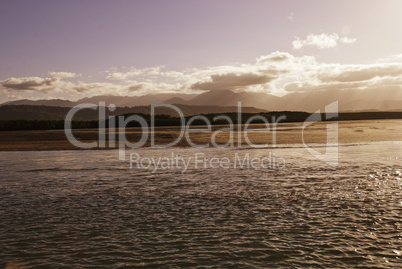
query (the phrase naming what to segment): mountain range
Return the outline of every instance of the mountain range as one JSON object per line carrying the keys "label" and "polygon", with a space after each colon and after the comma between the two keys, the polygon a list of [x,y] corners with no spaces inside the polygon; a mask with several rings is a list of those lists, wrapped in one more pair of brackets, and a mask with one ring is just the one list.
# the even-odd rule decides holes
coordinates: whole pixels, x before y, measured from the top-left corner
{"label": "mountain range", "polygon": [[[0,120],[64,120],[71,108],[69,107],[50,106],[38,105],[4,105],[0,107]],[[211,113],[219,114],[233,112],[237,112],[237,106],[203,106],[181,105],[179,104],[175,106],[180,109],[184,116],[188,116],[204,114],[213,114]],[[146,106],[124,107],[117,107],[114,111],[110,111],[107,107],[105,110],[105,117],[122,115],[127,114],[151,114],[151,105]],[[74,114],[73,120],[80,121],[84,121],[99,120],[99,114],[98,109],[83,108]],[[174,117],[181,116],[174,110],[167,107],[155,107],[155,114],[160,115],[168,115]],[[242,107],[241,110],[244,113],[254,113],[267,112],[264,110],[251,107]]]}
{"label": "mountain range", "polygon": [[392,88],[357,90],[356,89],[348,90],[333,90],[302,92],[293,92],[281,97],[265,93],[249,92],[235,92],[228,90],[219,90],[209,91],[199,94],[177,94],[173,93],[151,94],[140,96],[117,96],[109,95],[84,98],[77,101],[59,100],[61,99],[49,100],[21,100],[13,101],[1,104],[2,106],[7,105],[51,106],[66,107],[70,107],[80,104],[87,103],[98,104],[105,101],[105,105],[113,104],[119,107],[125,107],[146,106],[152,104],[159,103],[178,104],[190,106],[212,106],[231,107],[236,106],[240,101],[243,107],[253,107],[261,110],[274,111],[299,111],[314,112],[337,100],[340,112],[375,111],[402,111],[402,89],[399,87]]}

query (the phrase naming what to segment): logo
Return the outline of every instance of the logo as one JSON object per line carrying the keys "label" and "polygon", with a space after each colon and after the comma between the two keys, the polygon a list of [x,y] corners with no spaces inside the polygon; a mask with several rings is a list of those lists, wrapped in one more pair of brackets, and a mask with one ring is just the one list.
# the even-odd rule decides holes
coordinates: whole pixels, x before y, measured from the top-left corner
{"label": "logo", "polygon": [[[198,115],[186,117],[179,107],[171,104],[154,104],[150,106],[150,115],[138,114],[111,116],[106,117],[106,114],[117,110],[115,105],[106,106],[104,101],[98,104],[88,103],[75,106],[66,115],[64,128],[65,134],[70,143],[79,148],[85,149],[102,148],[118,148],[119,160],[126,160],[126,149],[138,149],[146,146],[153,148],[168,148],[180,146],[183,140],[187,146],[200,149],[207,148],[276,148],[278,136],[278,124],[284,122],[287,118],[286,114],[281,115],[277,113],[269,119],[266,114],[254,114],[248,118],[244,118],[240,101],[238,104],[236,113],[224,114],[219,114],[208,117],[204,115]],[[307,117],[300,128],[303,147],[314,157],[332,166],[338,166],[338,123],[330,120],[338,118],[338,102],[334,102],[326,106],[323,113],[319,110]],[[72,129],[74,116],[82,109],[98,110],[98,118],[97,141],[85,142],[74,136]],[[174,125],[176,136],[169,139],[167,143],[157,143],[157,109],[170,110],[176,114]],[[307,144],[306,139],[308,127],[312,127],[316,124],[325,121],[326,129],[326,140],[324,144],[325,152],[320,152]],[[250,137],[250,133],[259,133],[270,137],[270,143],[254,143]],[[133,125],[137,127],[136,131],[139,137],[134,143],[127,138],[127,128]],[[210,140],[201,142],[194,139],[194,135],[205,136],[205,132]],[[227,138],[224,143],[217,140],[223,135]],[[255,123],[260,123],[256,129]],[[145,166],[144,162],[139,166]],[[129,159],[132,160],[132,154]]]}
{"label": "logo", "polygon": [[323,121],[327,121],[338,117],[338,100],[325,107],[325,112],[323,113],[319,110],[309,116],[304,123],[302,129],[302,142],[305,149],[312,155],[319,160],[323,161],[331,166],[336,167],[338,164],[338,122],[331,122],[326,124],[326,142],[324,145],[325,152],[322,153],[308,146],[305,141],[305,129],[315,123]]}

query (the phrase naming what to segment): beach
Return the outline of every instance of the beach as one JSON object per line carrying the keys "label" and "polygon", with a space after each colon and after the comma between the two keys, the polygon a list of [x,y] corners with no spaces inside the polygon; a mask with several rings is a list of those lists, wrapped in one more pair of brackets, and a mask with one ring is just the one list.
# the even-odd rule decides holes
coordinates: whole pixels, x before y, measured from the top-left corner
{"label": "beach", "polygon": [[[191,142],[197,145],[208,145],[212,146],[211,141],[212,135],[218,130],[222,130],[215,135],[216,143],[222,145],[230,142],[230,135],[233,135],[232,144],[227,144],[235,146],[240,141],[242,145],[248,145],[247,139],[254,145],[264,145],[273,146],[283,144],[303,144],[303,138],[305,143],[327,143],[327,127],[337,124],[338,132],[338,143],[355,143],[389,141],[402,141],[402,120],[393,119],[391,120],[369,120],[318,122],[306,127],[302,133],[303,123],[278,123],[275,129],[261,124],[251,124],[246,132],[244,128],[239,132],[237,126],[233,126],[233,131],[223,129],[230,126],[217,125],[213,125],[211,130],[207,130],[207,126],[196,126],[199,131],[190,133],[189,135]],[[80,149],[69,142],[66,138],[64,130],[39,130],[37,131],[6,131],[0,132],[0,151],[32,151],[55,150],[76,150]],[[170,126],[168,127],[155,127],[154,136],[155,145],[165,145],[177,139],[182,131],[181,127],[177,126]],[[76,139],[82,142],[87,143],[98,141],[99,134],[97,129],[77,129],[72,131]],[[134,143],[140,140],[142,133],[140,128],[132,127],[126,129],[126,139]],[[187,139],[184,137],[174,145],[180,147],[186,147],[190,146]],[[104,147],[96,147],[92,149],[111,149],[119,147],[118,143],[111,147],[107,140]],[[148,148],[151,144],[150,137],[144,146]],[[104,137],[108,140],[108,134]]]}

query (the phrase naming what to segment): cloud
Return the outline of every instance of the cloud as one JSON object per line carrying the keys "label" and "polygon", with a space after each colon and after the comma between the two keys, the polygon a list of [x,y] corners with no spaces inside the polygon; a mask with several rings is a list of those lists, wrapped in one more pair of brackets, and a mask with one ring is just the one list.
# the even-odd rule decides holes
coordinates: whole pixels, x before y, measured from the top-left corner
{"label": "cloud", "polygon": [[111,70],[107,71],[108,76],[107,74],[106,78],[112,80],[125,80],[133,78],[142,76],[159,75],[161,71],[162,66],[159,66],[155,67],[141,69],[138,69],[133,67],[126,71],[125,72],[119,71],[115,68]]}
{"label": "cloud", "polygon": [[319,91],[352,90],[380,89],[393,87],[397,87],[401,89],[402,77],[394,78],[383,77],[364,81],[337,82],[319,83],[310,82],[306,81],[297,83],[293,82],[285,85],[285,90],[289,92],[304,92]]}
{"label": "cloud", "polygon": [[122,91],[121,86],[116,84],[103,82],[88,83],[82,82],[80,80],[80,82],[72,84],[65,85],[65,90],[71,93],[83,93],[92,94],[96,93],[96,95],[102,95],[106,94],[106,95],[110,94],[115,95],[121,95]]}
{"label": "cloud", "polygon": [[292,42],[293,49],[298,50],[306,46],[315,46],[319,48],[319,49],[332,48],[337,46],[339,41],[339,43],[350,44],[356,42],[355,38],[344,37],[340,38],[336,33],[331,34],[324,33],[317,35],[311,34],[306,37],[306,39],[302,40],[298,38]]}
{"label": "cloud", "polygon": [[52,84],[57,80],[52,78],[29,77],[25,77],[19,78],[12,77],[10,78],[0,82],[1,87],[7,89],[5,90],[26,91],[43,91],[45,92],[50,91]]}
{"label": "cloud", "polygon": [[69,72],[49,72],[49,76],[56,79],[71,78],[73,78],[77,76],[77,74]]}
{"label": "cloud", "polygon": [[293,21],[294,21],[294,13],[293,12],[289,14],[287,18],[288,20]]}
{"label": "cloud", "polygon": [[316,91],[342,89],[357,89],[362,90],[374,87],[400,87],[402,83],[402,63],[399,55],[388,57],[386,61],[382,60],[372,64],[343,64],[321,63],[311,56],[295,56],[289,53],[276,51],[259,57],[252,62],[217,66],[202,69],[168,70],[163,67],[154,67],[139,69],[133,67],[121,70],[115,68],[107,71],[106,81],[94,82],[90,83],[76,80],[77,74],[68,72],[50,72],[46,77],[12,77],[0,82],[0,88],[4,95],[11,96],[15,95],[40,97],[45,94],[47,99],[51,94],[58,96],[130,95],[138,95],[162,93],[162,92],[199,93],[203,91],[228,89],[239,92],[243,91],[264,92],[280,95],[296,91]]}
{"label": "cloud", "polygon": [[9,99],[14,100],[21,99],[24,97],[21,95],[11,94],[7,94],[9,95],[6,95],[7,99]]}
{"label": "cloud", "polygon": [[205,82],[199,82],[192,85],[191,86],[192,89],[207,91],[210,90],[236,90],[240,89],[244,90],[248,86],[265,84],[275,79],[275,76],[263,74],[249,73],[240,74],[232,73],[226,73],[228,74],[215,75],[211,75],[210,78],[212,80]]}
{"label": "cloud", "polygon": [[342,37],[341,39],[340,37],[340,42],[346,44],[350,44],[355,43],[357,39],[356,38]]}
{"label": "cloud", "polygon": [[270,88],[270,83],[278,77],[280,72],[285,72],[279,67],[295,57],[287,53],[279,52],[275,52],[271,54],[257,58],[254,63],[246,64],[237,64],[211,67],[203,69],[190,69],[179,71],[166,71],[164,67],[158,67],[142,69],[137,69],[133,67],[125,70],[112,69],[107,72],[107,79],[114,80],[115,82],[125,86],[124,90],[130,93],[134,92],[138,93],[169,92],[176,92],[179,90],[183,92],[197,92],[211,90],[228,89],[237,91],[252,90],[258,90],[262,91]]}
{"label": "cloud", "polygon": [[402,54],[396,54],[398,55],[393,55],[381,58],[376,61],[379,63],[389,63],[402,62]]}
{"label": "cloud", "polygon": [[292,91],[301,91],[305,92],[312,91],[337,90],[345,90],[350,89],[363,90],[373,88],[400,87],[402,84],[402,63],[385,63],[383,64],[368,64],[364,65],[336,64],[318,64],[310,68],[310,71],[305,70],[304,73],[309,75],[302,79],[296,79],[284,85],[284,89],[289,92]]}
{"label": "cloud", "polygon": [[363,81],[370,80],[377,77],[398,77],[402,75],[402,64],[389,63],[391,64],[382,64],[360,65],[344,65],[337,68],[331,68],[331,70],[323,70],[319,75],[321,81],[326,82],[350,82]]}
{"label": "cloud", "polygon": [[166,93],[167,92],[171,93],[174,92],[182,92],[183,86],[184,85],[178,84],[161,83],[151,82],[133,82],[131,83],[125,87],[123,91],[127,94],[133,93],[140,94],[160,93],[162,92]]}
{"label": "cloud", "polygon": [[24,93],[22,92],[39,93],[83,93],[94,92],[105,93],[118,90],[115,84],[101,82],[97,83],[73,82],[65,79],[76,78],[77,74],[69,72],[49,72],[48,77],[24,77],[18,78],[12,77],[2,81],[0,81],[0,89],[2,89],[8,93],[17,92]]}
{"label": "cloud", "polygon": [[63,79],[69,78],[73,78],[77,76],[75,73],[65,72],[50,72],[47,77],[43,78],[39,77],[24,77],[18,78],[12,77],[2,81],[0,81],[0,87],[8,91],[34,92],[53,92],[58,91],[65,82],[62,82]]}
{"label": "cloud", "polygon": [[284,61],[289,60],[294,58],[295,57],[290,54],[285,52],[281,52],[277,51],[268,55],[257,58],[257,62],[260,63],[269,62],[273,62]]}

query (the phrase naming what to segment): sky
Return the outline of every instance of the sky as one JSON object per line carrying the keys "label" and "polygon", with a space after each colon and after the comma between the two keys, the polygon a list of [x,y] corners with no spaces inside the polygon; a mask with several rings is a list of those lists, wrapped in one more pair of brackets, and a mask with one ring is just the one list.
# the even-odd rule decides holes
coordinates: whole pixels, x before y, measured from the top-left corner
{"label": "sky", "polygon": [[235,91],[264,92],[280,96],[295,91],[311,91],[336,89],[365,89],[379,87],[402,87],[402,0],[345,0],[336,1],[314,0],[277,1],[257,0],[248,1],[230,0],[167,0],[137,1],[72,0],[66,1],[42,0],[0,0],[0,102],[21,99],[66,99],[73,100],[96,95],[140,95],[163,92],[196,93],[212,90],[229,89]]}

